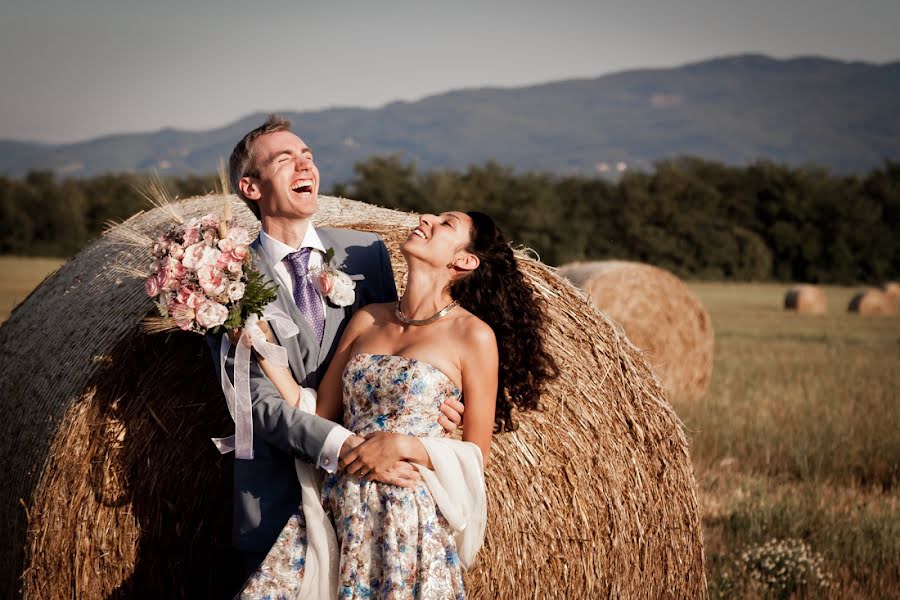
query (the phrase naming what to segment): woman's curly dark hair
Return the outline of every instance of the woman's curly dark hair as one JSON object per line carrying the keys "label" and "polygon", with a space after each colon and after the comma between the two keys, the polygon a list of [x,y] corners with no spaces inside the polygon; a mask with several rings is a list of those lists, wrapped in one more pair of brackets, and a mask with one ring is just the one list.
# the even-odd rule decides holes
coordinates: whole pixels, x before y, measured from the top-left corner
{"label": "woman's curly dark hair", "polygon": [[479,258],[481,264],[474,270],[450,283],[450,294],[462,306],[488,324],[496,336],[499,356],[498,389],[495,422],[495,432],[512,431],[517,427],[512,418],[512,406],[525,410],[535,409],[546,382],[558,376],[556,361],[546,349],[543,338],[545,323],[545,303],[525,281],[513,253],[502,232],[488,215],[480,212],[467,212],[473,223],[470,243],[467,250]]}

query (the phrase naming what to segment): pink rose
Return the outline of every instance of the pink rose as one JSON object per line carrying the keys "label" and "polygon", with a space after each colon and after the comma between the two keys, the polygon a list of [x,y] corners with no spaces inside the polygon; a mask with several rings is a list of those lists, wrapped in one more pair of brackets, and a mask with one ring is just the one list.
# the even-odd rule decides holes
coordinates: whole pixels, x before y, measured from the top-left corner
{"label": "pink rose", "polygon": [[197,323],[202,327],[209,329],[223,324],[228,316],[228,309],[223,305],[213,301],[206,301],[197,309],[196,314]]}
{"label": "pink rose", "polygon": [[248,253],[248,247],[245,245],[235,245],[231,252],[235,259],[239,261],[243,261],[246,257]]}
{"label": "pink rose", "polygon": [[205,295],[199,291],[194,291],[188,296],[186,303],[191,308],[196,310],[199,306],[207,300]]}
{"label": "pink rose", "polygon": [[186,305],[179,303],[174,303],[174,306],[171,307],[169,311],[177,326],[184,330],[191,330],[195,316],[195,310]]}
{"label": "pink rose", "polygon": [[203,266],[198,271],[198,279],[201,287],[206,294],[210,296],[220,296],[225,290],[226,282],[223,272],[211,266]]}
{"label": "pink rose", "polygon": [[178,260],[182,259],[184,255],[184,247],[177,243],[172,243],[169,247],[169,255],[174,258]]}
{"label": "pink rose", "polygon": [[169,292],[174,290],[178,283],[178,279],[169,271],[164,269],[159,271],[156,275],[158,287],[165,292]]}
{"label": "pink rose", "polygon": [[166,271],[174,278],[179,280],[183,278],[186,272],[184,267],[180,261],[170,256],[161,261],[161,265],[165,271]]}
{"label": "pink rose", "polygon": [[145,284],[145,290],[148,296],[152,298],[157,297],[160,291],[160,287],[156,276],[151,276],[146,279]]}
{"label": "pink rose", "polygon": [[232,261],[228,263],[227,268],[228,271],[233,274],[238,274],[242,272],[243,264],[244,263],[236,261]]}
{"label": "pink rose", "polygon": [[227,270],[227,265],[234,260],[231,252],[222,252],[218,257],[218,259],[216,263],[216,267],[222,270]]}
{"label": "pink rose", "polygon": [[196,292],[196,288],[189,284],[187,284],[180,287],[177,291],[175,295],[175,301],[181,304],[188,304],[190,296]]}
{"label": "pink rose", "polygon": [[227,253],[232,251],[234,247],[233,241],[228,238],[223,238],[218,243],[218,247],[222,252]]}
{"label": "pink rose", "polygon": [[218,228],[219,223],[218,219],[214,214],[210,213],[200,218],[200,227],[204,229],[214,229]]}
{"label": "pink rose", "polygon": [[250,244],[250,237],[248,231],[244,228],[240,226],[233,226],[229,232],[228,237],[233,243],[236,246],[246,246]]}
{"label": "pink rose", "polygon": [[197,243],[200,238],[200,234],[199,229],[195,226],[191,226],[184,229],[184,236],[183,243],[184,247],[187,247]]}
{"label": "pink rose", "polygon": [[331,293],[334,287],[334,280],[328,273],[323,271],[318,274],[316,282],[319,289],[322,295],[326,296]]}
{"label": "pink rose", "polygon": [[211,229],[208,229],[203,232],[202,238],[206,245],[211,246],[215,243],[217,235],[215,231]]}

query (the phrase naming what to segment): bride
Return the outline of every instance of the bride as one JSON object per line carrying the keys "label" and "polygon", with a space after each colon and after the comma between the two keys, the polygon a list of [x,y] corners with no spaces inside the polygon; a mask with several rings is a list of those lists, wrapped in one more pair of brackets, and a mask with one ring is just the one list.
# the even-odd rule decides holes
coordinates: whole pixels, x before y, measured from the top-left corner
{"label": "bride", "polygon": [[[407,289],[399,302],[369,305],[357,312],[349,323],[318,392],[316,415],[339,421],[356,434],[353,449],[341,458],[342,471],[326,477],[321,489],[322,503],[334,522],[336,536],[325,571],[305,575],[330,579],[331,585],[317,587],[341,598],[464,598],[462,568],[470,566],[484,535],[483,465],[489,455],[492,433],[514,428],[512,408],[535,409],[544,384],[558,373],[555,363],[542,342],[543,303],[525,282],[509,246],[491,218],[480,212],[449,212],[438,215],[424,215],[400,247],[408,266]],[[311,549],[314,526],[301,509],[292,517],[258,570],[249,578],[240,598],[291,597],[297,595]],[[444,430],[437,422],[440,404],[450,396],[465,402],[461,441],[444,439]],[[302,391],[287,368],[276,367],[260,358],[260,365],[285,400],[296,405]],[[408,488],[374,482],[398,461],[414,462],[422,475],[409,481]]]}

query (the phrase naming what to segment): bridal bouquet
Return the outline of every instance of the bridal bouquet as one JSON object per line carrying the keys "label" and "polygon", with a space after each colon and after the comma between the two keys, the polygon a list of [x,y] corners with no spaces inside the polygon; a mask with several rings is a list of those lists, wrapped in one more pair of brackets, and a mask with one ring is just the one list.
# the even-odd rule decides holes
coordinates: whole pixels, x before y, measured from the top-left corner
{"label": "bridal bouquet", "polygon": [[213,214],[208,214],[173,226],[156,240],[152,247],[151,273],[144,283],[146,294],[155,301],[160,317],[145,324],[149,330],[165,331],[177,328],[202,334],[219,332],[221,328],[232,329],[242,328],[251,316],[262,314],[266,306],[275,299],[277,285],[265,280],[260,272],[253,267],[249,245],[251,240],[247,230]]}

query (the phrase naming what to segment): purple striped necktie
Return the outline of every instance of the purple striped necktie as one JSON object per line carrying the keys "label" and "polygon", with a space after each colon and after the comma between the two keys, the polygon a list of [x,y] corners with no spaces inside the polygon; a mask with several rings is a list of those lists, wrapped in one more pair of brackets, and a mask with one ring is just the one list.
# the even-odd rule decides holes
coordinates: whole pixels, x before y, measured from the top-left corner
{"label": "purple striped necktie", "polygon": [[293,298],[300,312],[305,318],[317,336],[317,342],[321,344],[324,334],[324,312],[320,294],[315,282],[307,276],[309,259],[313,248],[306,247],[288,254],[286,258],[292,275],[294,284],[293,293]]}

